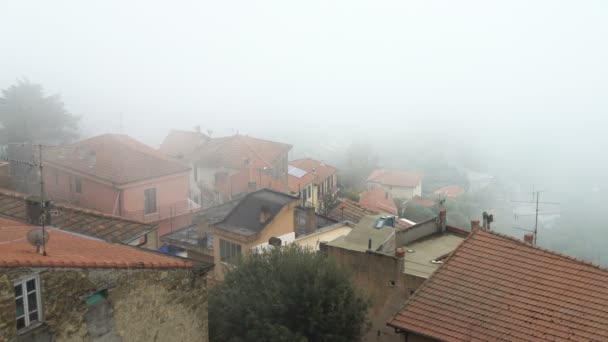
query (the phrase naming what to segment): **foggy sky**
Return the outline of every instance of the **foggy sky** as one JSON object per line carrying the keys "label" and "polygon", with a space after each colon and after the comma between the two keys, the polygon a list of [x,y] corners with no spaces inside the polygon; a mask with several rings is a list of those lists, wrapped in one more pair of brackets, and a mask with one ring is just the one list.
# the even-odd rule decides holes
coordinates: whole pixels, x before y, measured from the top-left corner
{"label": "foggy sky", "polygon": [[597,178],[604,174],[608,99],[608,43],[608,4],[604,1],[329,1],[34,1],[14,0],[0,3],[0,88],[5,89],[21,77],[42,84],[48,93],[60,93],[69,111],[83,117],[82,125],[85,136],[105,132],[125,132],[151,144],[158,144],[169,128],[192,129],[196,124],[221,136],[241,132],[280,140],[303,146],[331,139],[358,139],[372,142],[381,148],[394,147],[394,153],[424,146],[467,147],[515,169],[520,167],[533,174],[535,169],[550,170],[561,167],[561,172],[544,176],[562,179],[573,167],[579,175],[587,170],[580,165],[602,164],[591,171]]}

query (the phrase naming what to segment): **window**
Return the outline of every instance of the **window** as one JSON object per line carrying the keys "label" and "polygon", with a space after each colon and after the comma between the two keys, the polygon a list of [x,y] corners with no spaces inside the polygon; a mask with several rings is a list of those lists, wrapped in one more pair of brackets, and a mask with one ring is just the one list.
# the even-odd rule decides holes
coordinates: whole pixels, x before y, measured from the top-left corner
{"label": "window", "polygon": [[81,178],[77,176],[69,176],[69,188],[70,192],[81,193],[82,193],[82,189]]}
{"label": "window", "polygon": [[82,189],[81,178],[77,176],[75,178],[75,192],[78,193],[82,193]]}
{"label": "window", "polygon": [[157,212],[156,190],[156,188],[150,188],[152,189],[148,189],[144,190],[144,213],[145,215],[152,214]]}
{"label": "window", "polygon": [[198,181],[198,168],[196,164],[193,164],[193,175],[195,182]]}
{"label": "window", "polygon": [[241,254],[241,245],[228,241],[221,239],[220,240],[220,258],[222,262],[229,262],[239,255]]}
{"label": "window", "polygon": [[39,280],[38,276],[34,276],[14,284],[16,307],[16,324],[18,330],[28,327],[34,323],[41,321],[40,307],[41,305],[39,285]]}
{"label": "window", "polygon": [[312,185],[309,185],[308,187],[308,191],[307,193],[309,200],[312,196]]}

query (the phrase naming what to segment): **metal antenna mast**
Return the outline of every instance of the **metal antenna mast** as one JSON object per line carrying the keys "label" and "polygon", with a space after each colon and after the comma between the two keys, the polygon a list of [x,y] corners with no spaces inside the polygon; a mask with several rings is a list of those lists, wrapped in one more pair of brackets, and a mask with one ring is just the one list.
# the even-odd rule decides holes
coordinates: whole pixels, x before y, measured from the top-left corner
{"label": "metal antenna mast", "polygon": [[[40,194],[41,212],[42,212],[40,220],[41,220],[42,234],[44,238],[45,234],[46,210],[44,198],[44,182],[43,169],[42,148],[42,144],[38,144],[39,160],[39,164],[38,162],[40,177]],[[45,247],[46,243],[46,239],[42,238],[42,252],[43,256],[47,256]]]}
{"label": "metal antenna mast", "polygon": [[[540,204],[548,204],[559,205],[559,202],[541,202],[539,201],[541,191],[533,191],[533,196],[536,199],[532,201],[513,201],[511,202],[524,203],[535,204],[535,213],[529,215],[534,215],[535,219],[534,228],[532,232],[533,234],[533,245],[537,245],[538,227],[538,221],[539,215],[547,215],[560,214],[558,213],[540,213]],[[515,215],[518,216],[530,216],[528,215]],[[522,229],[525,230],[527,229]]]}

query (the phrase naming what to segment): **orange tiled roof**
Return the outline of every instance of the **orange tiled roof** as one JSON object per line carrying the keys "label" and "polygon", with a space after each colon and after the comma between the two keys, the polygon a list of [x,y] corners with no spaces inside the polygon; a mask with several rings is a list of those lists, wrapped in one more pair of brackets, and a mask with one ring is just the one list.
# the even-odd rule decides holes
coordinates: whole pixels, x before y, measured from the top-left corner
{"label": "orange tiled roof", "polygon": [[314,175],[312,173],[308,172],[302,177],[300,178],[292,175],[288,175],[288,186],[289,190],[293,193],[297,193],[305,188],[310,184],[312,183],[314,179]]}
{"label": "orange tiled roof", "polygon": [[96,239],[80,236],[52,228],[48,229],[49,240],[46,246],[47,257],[35,252],[35,248],[27,240],[28,230],[36,228],[8,219],[0,218],[0,267],[68,267],[91,268],[192,268],[192,263],[129,246],[108,243]]}
{"label": "orange tiled roof", "polygon": [[126,135],[118,134],[104,134],[78,142],[68,146],[46,149],[43,155],[46,162],[54,166],[74,171],[117,184],[125,184],[188,171],[190,168],[180,163],[142,143]]}
{"label": "orange tiled roof", "polygon": [[326,216],[338,221],[349,221],[357,223],[364,217],[368,215],[378,215],[379,213],[368,209],[363,207],[358,203],[347,199],[341,203]]}
{"label": "orange tiled roof", "polygon": [[449,186],[443,187],[434,191],[434,194],[443,195],[444,195],[451,198],[455,198],[460,196],[465,193],[465,189],[460,186],[456,185],[453,185]]}
{"label": "orange tiled roof", "polygon": [[407,204],[413,204],[418,205],[424,207],[432,207],[436,205],[437,203],[434,201],[430,199],[421,197],[416,195],[410,201],[409,200]]}
{"label": "orange tiled roof", "polygon": [[382,212],[387,213],[393,215],[397,215],[397,208],[394,202],[392,197],[389,193],[378,187],[371,189],[365,191],[360,194],[359,204],[363,207],[377,212]]}
{"label": "orange tiled roof", "polygon": [[[119,242],[128,243],[138,239],[143,236],[154,231],[157,226],[110,215],[92,210],[65,204],[57,203],[52,204],[53,214],[51,220],[52,226],[65,230],[91,236],[112,242]],[[0,189],[0,216],[5,217],[26,223],[26,195],[19,193]]]}
{"label": "orange tiled roof", "polygon": [[266,167],[271,168],[276,159],[291,149],[291,145],[260,139],[242,135],[236,135],[228,137],[213,138],[192,155],[203,164],[213,166],[219,166],[238,169],[246,167],[262,168]]}
{"label": "orange tiled roof", "polygon": [[367,182],[378,183],[384,185],[392,186],[411,187],[416,187],[420,182],[422,178],[421,174],[401,170],[381,169],[375,169],[370,175],[367,179]]}
{"label": "orange tiled roof", "polygon": [[205,143],[210,140],[210,137],[198,131],[191,131],[171,130],[160,146],[160,151],[168,155],[175,157],[184,157],[188,156]]}
{"label": "orange tiled roof", "polygon": [[390,326],[445,341],[608,341],[608,271],[592,264],[527,244],[517,239],[486,231],[478,231],[465,240],[436,272],[432,275],[389,323]]}
{"label": "orange tiled roof", "polygon": [[289,164],[296,167],[304,170],[308,172],[313,173],[313,169],[316,176],[316,181],[320,183],[337,172],[336,168],[323,162],[308,158],[291,161]]}

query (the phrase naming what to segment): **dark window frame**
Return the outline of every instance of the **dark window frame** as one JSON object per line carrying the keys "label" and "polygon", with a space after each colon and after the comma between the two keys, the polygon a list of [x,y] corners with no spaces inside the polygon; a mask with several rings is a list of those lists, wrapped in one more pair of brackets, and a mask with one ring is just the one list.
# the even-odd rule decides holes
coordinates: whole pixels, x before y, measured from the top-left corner
{"label": "dark window frame", "polygon": [[[157,193],[157,189],[155,188],[149,188],[144,190],[144,215],[149,215],[154,214],[158,212]],[[152,194],[154,195],[149,195]]]}
{"label": "dark window frame", "polygon": [[[34,275],[20,280],[13,283],[15,294],[16,314],[15,319],[15,323],[18,331],[23,330],[43,321],[40,280],[38,275]],[[23,311],[21,314],[19,311],[20,306]],[[28,288],[33,283],[33,289]],[[34,300],[32,303],[32,294],[34,296]],[[33,314],[35,318],[31,318]]]}
{"label": "dark window frame", "polygon": [[220,261],[223,262],[232,263],[232,261],[242,253],[242,249],[240,244],[227,240],[221,239],[220,237],[219,241],[220,249]]}

